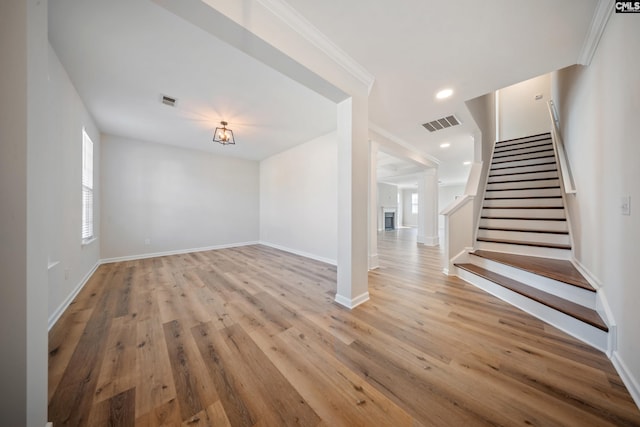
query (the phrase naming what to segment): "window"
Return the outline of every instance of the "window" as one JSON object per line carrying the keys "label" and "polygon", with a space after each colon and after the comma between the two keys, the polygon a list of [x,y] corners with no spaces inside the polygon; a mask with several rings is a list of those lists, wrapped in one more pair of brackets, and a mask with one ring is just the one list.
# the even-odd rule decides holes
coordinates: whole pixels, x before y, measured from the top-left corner
{"label": "window", "polygon": [[418,193],[412,193],[411,196],[412,214],[417,214],[418,212]]}
{"label": "window", "polygon": [[93,221],[94,215],[93,160],[93,143],[83,127],[82,152],[82,225],[81,230],[83,243],[87,243],[94,238],[94,226]]}

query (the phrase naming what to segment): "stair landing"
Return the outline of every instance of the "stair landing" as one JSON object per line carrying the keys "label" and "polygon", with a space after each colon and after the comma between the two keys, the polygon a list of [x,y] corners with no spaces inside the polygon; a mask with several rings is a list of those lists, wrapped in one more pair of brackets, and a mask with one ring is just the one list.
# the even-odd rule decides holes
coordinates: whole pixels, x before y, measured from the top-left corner
{"label": "stair landing", "polygon": [[487,259],[542,276],[575,286],[593,292],[597,292],[570,261],[539,257],[481,250],[476,250],[471,254]]}

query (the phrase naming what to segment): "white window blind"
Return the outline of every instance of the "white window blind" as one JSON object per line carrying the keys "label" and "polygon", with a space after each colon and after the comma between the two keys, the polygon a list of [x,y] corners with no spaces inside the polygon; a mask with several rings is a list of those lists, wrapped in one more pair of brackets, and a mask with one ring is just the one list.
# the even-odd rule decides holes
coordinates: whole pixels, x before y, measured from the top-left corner
{"label": "white window blind", "polygon": [[83,241],[87,241],[93,239],[94,235],[94,201],[93,192],[94,188],[93,177],[93,143],[83,127],[82,152],[82,227],[81,232]]}

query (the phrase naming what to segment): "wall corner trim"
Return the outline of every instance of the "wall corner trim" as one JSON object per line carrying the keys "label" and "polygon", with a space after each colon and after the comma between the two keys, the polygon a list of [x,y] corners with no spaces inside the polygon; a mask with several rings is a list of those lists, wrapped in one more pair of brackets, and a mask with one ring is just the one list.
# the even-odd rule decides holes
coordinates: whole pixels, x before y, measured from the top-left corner
{"label": "wall corner trim", "polygon": [[633,375],[621,357],[618,351],[614,351],[611,360],[616,370],[620,376],[637,406],[640,408],[640,384],[636,378]]}
{"label": "wall corner trim", "polygon": [[577,63],[581,65],[589,65],[594,55],[607,23],[613,11],[613,3],[609,0],[599,0],[596,6],[592,20],[584,41],[582,48],[578,57]]}
{"label": "wall corner trim", "polygon": [[350,298],[337,294],[336,293],[335,302],[347,308],[352,309],[364,303],[370,299],[369,291],[362,294],[354,298]]}
{"label": "wall corner trim", "polygon": [[296,10],[284,1],[280,0],[258,0],[260,4],[308,41],[319,49],[335,62],[343,68],[350,74],[367,87],[368,93],[371,92],[375,79],[375,77],[361,65],[334,43],[330,39],[314,26]]}
{"label": "wall corner trim", "polygon": [[49,332],[59,319],[64,312],[86,284],[101,264],[102,264],[99,259],[91,269],[81,280],[73,290],[54,312],[49,316],[48,321],[48,330]]}

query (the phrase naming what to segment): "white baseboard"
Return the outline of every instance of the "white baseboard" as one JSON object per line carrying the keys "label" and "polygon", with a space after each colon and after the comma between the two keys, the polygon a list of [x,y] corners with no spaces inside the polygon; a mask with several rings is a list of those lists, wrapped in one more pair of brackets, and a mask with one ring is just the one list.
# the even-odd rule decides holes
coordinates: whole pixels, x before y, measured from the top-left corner
{"label": "white baseboard", "polygon": [[168,251],[133,255],[101,259],[101,263],[104,264],[116,262],[128,261],[167,256],[174,255],[178,255],[190,253],[207,251],[231,248],[252,245],[259,244],[258,240],[257,241],[244,242],[221,245],[210,246],[204,247],[183,249]]}
{"label": "white baseboard", "polygon": [[264,241],[259,241],[258,244],[270,247],[297,255],[301,256],[332,265],[337,266],[337,260],[323,257],[317,255],[302,251],[290,248],[276,244]]}
{"label": "white baseboard", "polygon": [[335,301],[339,304],[350,309],[352,309],[365,302],[369,300],[370,298],[369,292],[366,292],[354,298],[350,298],[337,294],[336,293]]}
{"label": "white baseboard", "polygon": [[611,360],[616,370],[620,376],[637,406],[640,408],[640,384],[630,371],[627,366],[622,359],[617,351],[614,351]]}
{"label": "white baseboard", "polygon": [[379,263],[378,254],[371,254],[368,259],[369,263],[368,264],[368,268],[369,270],[373,270],[379,268]]}
{"label": "white baseboard", "polygon": [[55,324],[63,313],[68,307],[85,285],[101,264],[99,260],[86,275],[82,279],[78,284],[73,290],[55,311],[49,316],[48,323],[48,330],[50,331]]}
{"label": "white baseboard", "polygon": [[437,246],[439,243],[439,237],[438,235],[434,236],[428,236],[418,235],[417,238],[417,242],[424,245],[429,246]]}

